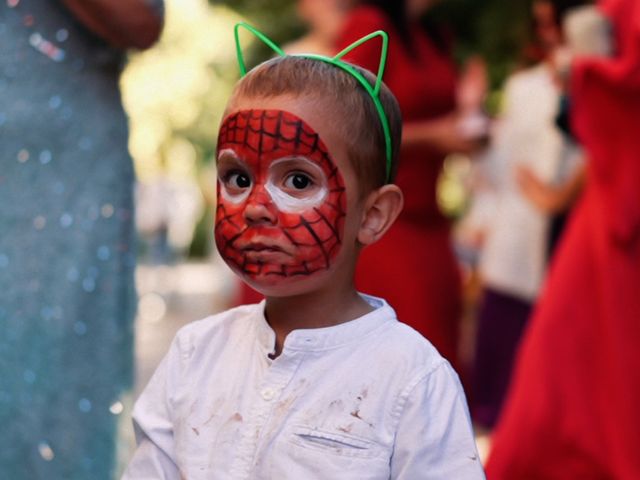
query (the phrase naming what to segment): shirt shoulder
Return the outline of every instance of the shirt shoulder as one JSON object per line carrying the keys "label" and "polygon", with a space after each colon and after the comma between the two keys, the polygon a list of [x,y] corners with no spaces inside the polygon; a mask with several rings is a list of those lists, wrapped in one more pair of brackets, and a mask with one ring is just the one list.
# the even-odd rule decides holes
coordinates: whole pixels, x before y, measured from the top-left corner
{"label": "shirt shoulder", "polygon": [[200,350],[215,351],[216,343],[227,341],[231,338],[245,336],[252,325],[252,321],[260,314],[262,308],[260,304],[253,304],[239,306],[190,323],[179,329],[175,336],[172,348],[177,349],[179,354],[184,358],[188,358]]}
{"label": "shirt shoulder", "polygon": [[443,364],[448,364],[447,360],[441,355],[428,339],[408,325],[398,320],[389,324],[387,328],[380,332],[380,343],[377,347],[378,355],[385,364],[400,375],[405,376],[405,381],[410,384],[419,379],[423,378]]}

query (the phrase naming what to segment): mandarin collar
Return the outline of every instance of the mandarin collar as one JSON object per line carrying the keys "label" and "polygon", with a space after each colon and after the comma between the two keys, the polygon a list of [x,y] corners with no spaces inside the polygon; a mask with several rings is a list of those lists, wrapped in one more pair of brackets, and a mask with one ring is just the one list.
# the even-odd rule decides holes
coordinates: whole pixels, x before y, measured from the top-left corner
{"label": "mandarin collar", "polygon": [[[299,329],[291,331],[284,342],[283,353],[288,350],[319,351],[339,347],[359,340],[387,323],[397,321],[396,314],[392,307],[383,299],[363,294],[359,294],[363,299],[376,309],[364,315],[344,323],[328,327],[308,329]],[[257,339],[262,349],[268,354],[273,353],[275,344],[275,333],[266,320],[264,313],[266,303],[264,299],[257,305],[256,312]]]}

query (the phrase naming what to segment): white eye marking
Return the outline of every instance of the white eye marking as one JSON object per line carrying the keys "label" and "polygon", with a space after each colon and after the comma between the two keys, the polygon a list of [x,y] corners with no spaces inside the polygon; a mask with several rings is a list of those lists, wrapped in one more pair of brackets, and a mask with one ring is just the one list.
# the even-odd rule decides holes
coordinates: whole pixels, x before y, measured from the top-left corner
{"label": "white eye marking", "polygon": [[[268,167],[271,173],[283,162],[304,162],[306,169],[315,172],[316,180],[321,183],[315,185],[315,191],[312,195],[301,198],[293,196],[288,193],[278,186],[273,180],[274,175],[270,174],[269,179],[265,186],[265,188],[279,210],[288,213],[298,213],[303,211],[307,211],[322,204],[328,194],[328,188],[326,176],[324,172],[319,165],[303,157],[287,157],[276,160]],[[285,182],[289,183],[290,175]],[[291,187],[289,184],[285,186]]]}
{"label": "white eye marking", "polygon": [[240,194],[233,194],[229,192],[223,182],[219,182],[219,186],[221,195],[223,199],[227,202],[234,204],[241,204],[247,199],[250,194],[252,189],[248,188]]}

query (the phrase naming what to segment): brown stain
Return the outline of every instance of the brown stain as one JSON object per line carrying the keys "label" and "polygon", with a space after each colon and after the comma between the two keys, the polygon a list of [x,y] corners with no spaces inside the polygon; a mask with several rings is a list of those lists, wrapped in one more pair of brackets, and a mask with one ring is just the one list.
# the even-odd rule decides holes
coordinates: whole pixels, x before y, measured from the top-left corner
{"label": "brown stain", "polygon": [[276,406],[274,410],[274,415],[279,417],[287,414],[291,406],[297,399],[299,395],[293,395],[286,399],[279,401]]}
{"label": "brown stain", "polygon": [[210,417],[201,425],[205,426],[209,424],[218,414],[218,412],[221,408],[225,401],[224,397],[222,397],[215,400],[212,405]]}
{"label": "brown stain", "polygon": [[[233,432],[233,428],[237,429],[240,427],[234,427],[234,425],[243,422],[243,417],[239,412],[235,412],[217,427],[217,432],[214,439],[213,444],[214,451],[218,446],[221,441],[224,443],[226,438],[225,435],[228,435],[230,431]],[[210,461],[213,462],[213,456]]]}
{"label": "brown stain", "polygon": [[344,403],[342,400],[338,399],[331,402],[330,401],[329,407],[329,411],[332,412],[339,411],[343,411],[344,409]]}
{"label": "brown stain", "polygon": [[345,426],[340,426],[336,429],[345,433],[351,433],[351,431],[353,427],[353,423],[351,423]]}
{"label": "brown stain", "polygon": [[325,416],[324,411],[315,409],[307,409],[304,413],[304,418],[303,423],[308,425],[313,424],[318,422],[318,418],[322,416],[323,417]]}
{"label": "brown stain", "polygon": [[195,427],[191,427],[194,433],[199,436],[200,434],[199,430]]}
{"label": "brown stain", "polygon": [[208,425],[211,421],[212,420],[217,416],[216,413],[212,413],[208,419],[203,423],[203,427],[204,426]]}
{"label": "brown stain", "polygon": [[374,426],[373,424],[368,422],[360,416],[360,411],[358,408],[350,413],[350,415],[360,420],[368,425],[369,427],[374,428]]}
{"label": "brown stain", "polygon": [[367,398],[369,392],[368,391],[368,387],[365,387],[362,391],[356,398],[357,401],[360,402]]}
{"label": "brown stain", "polygon": [[355,407],[354,405],[354,410],[350,412],[350,415],[362,421],[368,425],[372,428],[374,428],[373,424],[366,421],[360,415],[360,406],[363,401],[367,397],[369,393],[368,388],[370,387],[364,387],[360,394],[356,396]]}

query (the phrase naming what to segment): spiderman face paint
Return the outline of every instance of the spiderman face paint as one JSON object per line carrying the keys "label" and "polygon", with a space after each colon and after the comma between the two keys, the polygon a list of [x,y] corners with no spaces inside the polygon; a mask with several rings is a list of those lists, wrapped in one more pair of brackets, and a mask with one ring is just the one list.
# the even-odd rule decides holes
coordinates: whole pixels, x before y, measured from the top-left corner
{"label": "spiderman face paint", "polygon": [[342,177],[320,137],[311,127],[294,114],[279,110],[242,110],[227,117],[221,126],[218,144],[218,191],[215,236],[217,246],[225,261],[255,287],[280,283],[289,278],[312,275],[317,272],[329,269],[339,250],[343,236],[346,201],[345,187]]}

